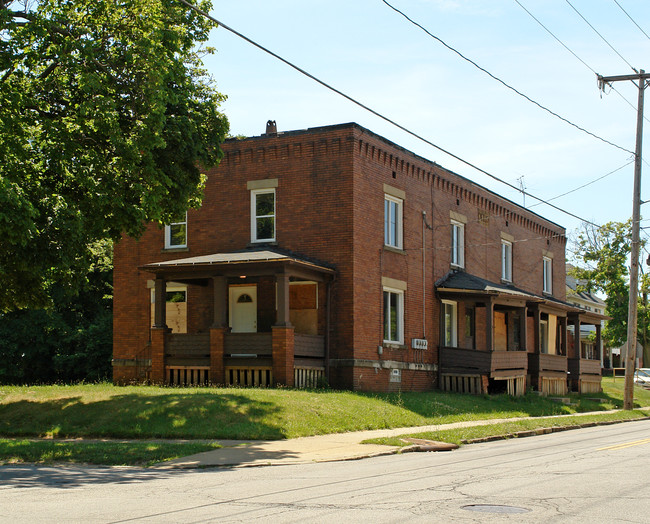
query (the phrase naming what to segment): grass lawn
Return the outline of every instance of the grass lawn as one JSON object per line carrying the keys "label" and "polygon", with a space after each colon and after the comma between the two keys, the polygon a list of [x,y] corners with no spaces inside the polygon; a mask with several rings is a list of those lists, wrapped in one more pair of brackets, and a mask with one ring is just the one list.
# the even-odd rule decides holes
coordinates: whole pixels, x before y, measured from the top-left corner
{"label": "grass lawn", "polygon": [[[72,448],[81,449],[80,444],[115,445],[124,447],[124,443],[67,443],[60,440],[64,438],[168,439],[279,439],[347,431],[404,427],[496,418],[534,417],[613,409],[622,407],[623,379],[604,378],[603,383],[604,392],[597,395],[569,395],[572,405],[563,405],[533,394],[515,398],[504,395],[490,396],[474,396],[437,392],[417,393],[371,394],[336,391],[307,391],[278,389],[122,387],[117,387],[107,383],[65,386],[0,386],[0,438],[0,461],[21,460],[29,461],[66,460],[107,464],[128,463],[148,463],[159,459],[142,453],[136,458],[117,458],[115,462],[103,462],[101,449],[97,458],[75,459]],[[58,439],[37,444],[43,448],[32,458],[18,449],[35,448],[35,443],[26,439],[36,437]],[[650,392],[635,387],[635,401],[638,406],[650,406]],[[197,452],[188,448],[177,450],[169,448],[161,456],[172,458]],[[143,450],[154,455],[153,443],[143,442]]]}

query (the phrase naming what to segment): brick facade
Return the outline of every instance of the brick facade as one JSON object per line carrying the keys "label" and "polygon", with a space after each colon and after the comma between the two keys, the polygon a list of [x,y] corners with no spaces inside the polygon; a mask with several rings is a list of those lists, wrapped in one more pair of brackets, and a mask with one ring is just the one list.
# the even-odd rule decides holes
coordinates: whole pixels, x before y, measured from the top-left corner
{"label": "brick facade", "polygon": [[[373,391],[434,389],[437,385],[438,349],[441,339],[441,305],[434,284],[450,272],[451,248],[450,224],[453,217],[464,218],[464,271],[493,282],[501,282],[501,238],[513,239],[512,285],[536,295],[543,295],[542,257],[552,257],[553,297],[565,300],[565,229],[438,165],[416,155],[353,123],[333,126],[228,141],[223,144],[224,157],[219,167],[208,172],[202,208],[187,212],[187,249],[164,250],[163,228],[151,223],[139,241],[125,237],[115,246],[114,301],[114,380],[121,382],[137,379],[132,361],[153,358],[152,378],[159,378],[160,342],[152,339],[150,305],[153,274],[141,268],[147,264],[217,253],[231,253],[251,248],[251,181],[276,180],[276,239],[272,246],[327,264],[337,271],[333,284],[318,283],[317,331],[329,339],[329,383],[335,387]],[[384,343],[383,290],[387,282],[397,282],[403,289],[404,344]],[[188,286],[188,332],[209,331],[213,320],[213,284]],[[402,204],[402,250],[384,246],[384,201],[387,190],[404,196]],[[291,347],[293,343],[292,330],[273,328],[273,373],[283,384],[293,384]],[[271,332],[275,316],[275,283],[270,277],[246,278],[258,286],[258,330]],[[224,372],[212,355],[210,374],[216,380]],[[411,339],[427,339],[427,350],[411,348]],[[216,351],[223,351],[223,342],[215,331],[211,340]],[[477,330],[486,323],[477,312]],[[294,293],[292,302],[300,300]]]}

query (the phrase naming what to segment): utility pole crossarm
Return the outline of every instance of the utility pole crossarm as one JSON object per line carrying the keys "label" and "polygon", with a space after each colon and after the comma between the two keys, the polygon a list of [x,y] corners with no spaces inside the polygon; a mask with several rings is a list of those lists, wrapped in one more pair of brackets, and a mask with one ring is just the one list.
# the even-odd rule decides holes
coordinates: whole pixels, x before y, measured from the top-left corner
{"label": "utility pole crossarm", "polygon": [[645,80],[650,79],[650,73],[645,73],[641,69],[641,73],[635,74],[625,75],[621,75],[605,77],[601,75],[597,75],[599,82],[606,83],[610,83],[618,81],[631,81],[640,79]]}

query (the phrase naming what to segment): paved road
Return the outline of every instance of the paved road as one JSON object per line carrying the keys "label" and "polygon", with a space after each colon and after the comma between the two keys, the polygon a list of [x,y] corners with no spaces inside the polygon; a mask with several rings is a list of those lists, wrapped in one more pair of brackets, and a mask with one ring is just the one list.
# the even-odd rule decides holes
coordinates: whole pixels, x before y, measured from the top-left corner
{"label": "paved road", "polygon": [[188,470],[145,470],[133,468],[30,467],[6,466],[0,468],[0,522],[102,522],[300,522],[493,522],[650,523],[650,420],[531,437],[469,446],[450,452],[395,455],[355,461],[252,468]]}

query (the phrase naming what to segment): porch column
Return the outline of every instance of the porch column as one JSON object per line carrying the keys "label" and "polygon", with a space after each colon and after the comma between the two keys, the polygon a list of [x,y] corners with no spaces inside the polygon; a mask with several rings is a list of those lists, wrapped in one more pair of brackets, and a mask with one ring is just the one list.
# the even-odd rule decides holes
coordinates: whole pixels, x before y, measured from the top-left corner
{"label": "porch column", "polygon": [[168,330],[166,324],[166,282],[164,278],[157,277],[155,281],[155,287],[154,324],[151,330],[151,379],[154,384],[163,384],[165,381],[165,364],[164,360],[165,348],[165,337]]}
{"label": "porch column", "polygon": [[286,273],[276,274],[276,294],[277,308],[276,321],[275,325],[278,326],[291,327],[290,318],[289,282],[289,277]]}
{"label": "porch column", "polygon": [[520,347],[516,349],[520,350],[527,351],[527,307],[525,306],[520,309],[519,327],[520,333]]}
{"label": "porch column", "polygon": [[561,320],[561,354],[566,357],[567,356],[568,334],[568,318],[564,316]]}
{"label": "porch column", "polygon": [[166,328],[166,283],[165,279],[161,277],[157,277],[155,280],[155,289],[154,293],[155,297],[154,316],[154,328]]}
{"label": "porch column", "polygon": [[213,322],[211,328],[220,328],[227,327],[227,293],[228,289],[227,284],[227,278],[222,276],[213,277]]}
{"label": "porch column", "polygon": [[225,368],[224,363],[225,343],[225,339],[227,328],[227,293],[228,289],[227,282],[227,278],[222,276],[213,277],[213,322],[210,328],[210,362],[209,379],[212,384],[225,384]]}
{"label": "porch column", "polygon": [[486,319],[486,349],[489,351],[494,351],[494,346],[493,341],[494,337],[493,328],[494,305],[493,301],[490,297],[485,303]]}
{"label": "porch column", "polygon": [[601,363],[601,368],[603,364],[602,352],[601,339],[601,326],[600,322],[599,322],[595,324],[596,332],[596,336],[595,347],[596,347],[599,354],[598,357]]}
{"label": "porch column", "polygon": [[534,326],[534,354],[541,354],[541,332],[540,334],[541,326],[541,312],[539,306],[535,306],[533,310]]}
{"label": "porch column", "polygon": [[294,329],[290,322],[289,283],[289,276],[285,273],[276,274],[276,294],[277,308],[276,323],[272,328],[272,356],[273,380],[276,385],[284,385],[292,388],[294,384]]}

